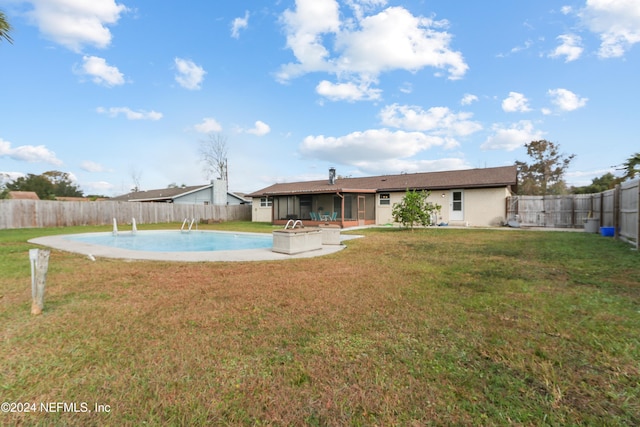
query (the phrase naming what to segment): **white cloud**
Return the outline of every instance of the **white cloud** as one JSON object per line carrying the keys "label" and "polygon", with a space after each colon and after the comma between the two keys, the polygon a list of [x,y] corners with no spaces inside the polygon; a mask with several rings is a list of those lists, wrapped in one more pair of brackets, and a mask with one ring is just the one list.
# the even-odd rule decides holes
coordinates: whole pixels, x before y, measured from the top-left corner
{"label": "white cloud", "polygon": [[102,165],[98,163],[91,161],[83,161],[80,166],[82,170],[93,173],[106,172],[110,171]]}
{"label": "white cloud", "polygon": [[231,28],[231,36],[236,39],[239,38],[239,34],[240,30],[248,28],[249,13],[247,10],[243,18],[236,18],[232,21]]}
{"label": "white cloud", "polygon": [[392,131],[387,129],[374,129],[361,132],[355,132],[341,137],[308,136],[304,139],[300,147],[300,151],[304,155],[338,164],[350,164],[354,165],[360,162],[380,162],[411,157],[422,151],[438,146],[447,144],[444,138],[419,132]]}
{"label": "white cloud", "polygon": [[526,112],[531,111],[528,105],[528,100],[523,94],[516,92],[509,92],[509,96],[502,101],[502,109],[506,112]]}
{"label": "white cloud", "polygon": [[511,54],[515,54],[529,49],[534,45],[533,41],[529,40],[526,40],[522,45],[516,46],[512,48],[509,52],[510,53],[500,53],[496,56],[502,58],[510,56]]}
{"label": "white cloud", "polygon": [[548,56],[555,58],[560,57],[565,57],[565,62],[570,62],[578,59],[582,54],[584,49],[580,46],[581,42],[581,38],[579,36],[571,34],[565,34],[557,37],[561,44]]}
{"label": "white cloud", "polygon": [[353,82],[335,84],[323,79],[317,86],[316,91],[317,93],[333,101],[345,100],[350,102],[366,100],[375,100],[380,99],[381,90],[372,88],[367,84],[357,84]]}
{"label": "white cloud", "polygon": [[382,109],[380,113],[381,121],[383,125],[413,131],[427,131],[434,135],[448,137],[447,147],[457,146],[459,144],[452,138],[458,136],[466,136],[481,130],[482,126],[477,122],[471,121],[472,114],[467,112],[455,113],[446,107],[434,107],[430,108],[426,111],[417,106],[411,106],[392,104]]}
{"label": "white cloud", "polygon": [[[12,182],[21,177],[25,177],[26,176],[24,173],[20,172],[1,172],[0,170],[0,184],[6,184]],[[1,138],[0,140],[0,145],[1,143]]]}
{"label": "white cloud", "polygon": [[544,132],[535,129],[531,121],[523,120],[506,127],[497,124],[492,127],[493,133],[480,147],[484,150],[501,150],[512,151],[523,146],[532,141],[543,139]]}
{"label": "white cloud", "polygon": [[343,54],[336,62],[339,72],[351,72],[375,76],[381,72],[399,69],[417,71],[425,67],[433,67],[437,69],[447,69],[451,80],[462,78],[468,68],[461,54],[450,49],[451,35],[445,31],[437,31],[448,26],[446,21],[435,21],[429,18],[417,17],[402,7],[390,7],[376,15],[365,17],[359,23],[359,28],[353,31],[343,31],[338,34],[336,44],[338,50]]}
{"label": "white cloud", "polygon": [[222,126],[213,118],[204,118],[202,123],[195,125],[194,128],[197,132],[204,133],[219,132],[222,130]]}
{"label": "white cloud", "polygon": [[115,24],[127,9],[124,5],[117,3],[113,0],[29,0],[34,8],[27,14],[46,37],[76,52],[80,52],[85,45],[101,48],[105,48],[110,45],[112,37],[111,33],[107,26]]}
{"label": "white cloud", "polygon": [[123,74],[116,67],[108,65],[105,59],[94,56],[83,56],[83,62],[82,69],[78,72],[85,75],[91,76],[94,83],[110,87],[124,84],[125,82]]}
{"label": "white cloud", "polygon": [[406,82],[402,84],[399,89],[401,93],[409,94],[413,92],[413,86],[410,82]]}
{"label": "white cloud", "polygon": [[599,34],[601,42],[598,54],[602,58],[620,57],[635,44],[640,42],[640,3],[636,0],[587,0],[586,5],[578,14],[586,26],[593,32]]}
{"label": "white cloud", "polygon": [[387,0],[346,0],[345,3],[352,9],[355,16],[357,20],[362,20],[365,14],[371,12],[377,8],[385,6],[387,4]]}
{"label": "white cloud", "polygon": [[426,160],[417,160],[395,159],[382,160],[374,162],[364,161],[358,161],[351,163],[366,175],[375,175],[424,172],[431,172],[457,170],[471,168],[463,159],[455,158],[442,158],[444,159]]}
{"label": "white cloud", "polygon": [[196,90],[200,89],[203,80],[206,73],[203,68],[195,64],[193,61],[180,58],[175,58],[174,62],[177,69],[178,73],[175,77],[175,79],[183,88],[191,90]]}
{"label": "white cloud", "polygon": [[99,181],[95,182],[84,183],[82,186],[85,193],[90,194],[94,194],[105,195],[113,190],[116,187],[112,184],[104,181]]}
{"label": "white cloud", "polygon": [[292,11],[288,9],[284,12],[281,19],[285,27],[287,35],[287,45],[292,51],[299,64],[288,64],[283,66],[278,76],[280,80],[285,81],[308,72],[319,71],[329,71],[331,67],[325,59],[329,56],[329,52],[322,44],[322,34],[337,34],[340,29],[339,8],[336,0],[296,0],[296,10]]}
{"label": "white cloud", "polygon": [[263,122],[259,120],[254,123],[255,124],[254,128],[247,130],[246,129],[246,133],[253,134],[259,136],[263,136],[271,132],[270,126]]}
{"label": "white cloud", "polygon": [[463,105],[469,105],[473,103],[478,101],[478,97],[476,95],[470,94],[465,94],[460,102],[462,106]]}
{"label": "white cloud", "polygon": [[551,102],[555,105],[562,111],[572,111],[585,106],[589,98],[581,98],[574,93],[566,89],[559,88],[557,89],[553,89],[548,91],[548,95],[552,98]]}
{"label": "white cloud", "polygon": [[47,148],[43,145],[36,146],[30,145],[25,145],[14,148],[11,147],[11,143],[0,138],[0,158],[5,157],[19,161],[25,161],[31,163],[41,162],[59,166],[63,164],[63,162],[57,158],[55,153]]}
{"label": "white cloud", "polygon": [[101,114],[105,114],[110,117],[114,118],[122,114],[129,120],[150,120],[154,121],[159,120],[163,117],[162,113],[157,112],[153,111],[148,112],[143,110],[138,111],[134,111],[127,107],[113,107],[106,109],[102,107],[98,107],[96,111]]}
{"label": "white cloud", "polygon": [[336,0],[297,0],[295,10],[286,10],[281,17],[287,34],[287,46],[298,61],[282,65],[277,75],[278,80],[285,82],[307,73],[324,72],[336,75],[341,82],[334,86],[346,89],[341,86],[353,80],[356,87],[361,86],[356,82],[376,82],[379,74],[389,71],[400,70],[415,72],[427,67],[448,71],[449,79],[458,79],[464,76],[468,68],[460,52],[454,51],[450,48],[452,37],[445,29],[449,24],[443,20],[437,21],[432,19],[413,15],[403,7],[389,7],[374,15],[364,16],[368,12],[387,3],[381,0],[357,1],[353,0],[346,2],[354,11],[355,18],[341,20],[339,5]]}

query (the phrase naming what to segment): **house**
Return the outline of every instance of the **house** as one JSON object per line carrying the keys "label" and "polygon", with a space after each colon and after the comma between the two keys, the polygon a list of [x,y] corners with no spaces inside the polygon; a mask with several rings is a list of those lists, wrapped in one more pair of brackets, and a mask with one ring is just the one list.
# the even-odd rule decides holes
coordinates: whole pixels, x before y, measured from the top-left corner
{"label": "house", "polygon": [[9,191],[7,195],[8,199],[21,200],[40,200],[38,196],[35,192],[29,191]]}
{"label": "house", "polygon": [[429,201],[442,206],[437,222],[453,225],[492,226],[506,223],[506,199],[516,191],[517,181],[517,169],[515,165],[503,167],[365,177],[357,178],[337,178],[335,169],[331,167],[327,180],[275,184],[247,195],[253,198],[252,221],[285,224],[290,219],[300,219],[308,223],[323,223],[335,216],[333,223],[345,227],[364,225],[381,225],[393,223],[392,209],[394,204],[400,202],[408,189],[430,191]]}
{"label": "house", "polygon": [[227,191],[227,183],[223,180],[214,180],[210,184],[195,186],[175,187],[144,191],[136,191],[109,199],[115,201],[146,202],[160,202],[182,204],[195,204],[232,205],[251,204],[251,200],[242,195]]}

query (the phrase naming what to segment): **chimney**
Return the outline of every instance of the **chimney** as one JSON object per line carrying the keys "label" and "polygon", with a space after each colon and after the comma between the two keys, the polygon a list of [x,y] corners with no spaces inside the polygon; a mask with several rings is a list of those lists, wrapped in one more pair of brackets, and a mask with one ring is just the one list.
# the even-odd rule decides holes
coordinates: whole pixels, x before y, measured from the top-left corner
{"label": "chimney", "polygon": [[330,167],[332,168],[329,168],[329,185],[333,185],[335,184],[336,176],[336,170],[334,167]]}

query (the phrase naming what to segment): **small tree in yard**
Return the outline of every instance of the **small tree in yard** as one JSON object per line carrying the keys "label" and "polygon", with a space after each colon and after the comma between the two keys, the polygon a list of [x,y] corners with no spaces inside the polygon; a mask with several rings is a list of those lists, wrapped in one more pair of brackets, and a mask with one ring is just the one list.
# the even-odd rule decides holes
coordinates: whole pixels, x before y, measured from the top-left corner
{"label": "small tree in yard", "polygon": [[442,206],[426,201],[431,192],[410,190],[407,189],[406,193],[401,202],[394,204],[392,214],[395,222],[399,222],[405,227],[409,227],[413,233],[414,225],[428,226],[432,224],[431,218],[433,213],[440,211]]}

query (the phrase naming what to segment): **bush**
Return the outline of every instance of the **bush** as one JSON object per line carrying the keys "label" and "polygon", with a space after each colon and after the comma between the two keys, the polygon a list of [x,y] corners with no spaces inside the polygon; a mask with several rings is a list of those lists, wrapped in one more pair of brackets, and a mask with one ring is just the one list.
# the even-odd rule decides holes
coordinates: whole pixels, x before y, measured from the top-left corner
{"label": "bush", "polygon": [[441,206],[427,201],[430,192],[425,191],[407,190],[402,201],[393,205],[393,217],[395,222],[401,223],[404,227],[408,227],[413,231],[415,225],[427,226],[432,224],[432,219],[433,213],[440,211]]}

